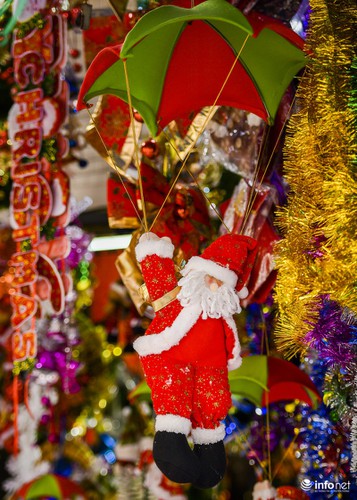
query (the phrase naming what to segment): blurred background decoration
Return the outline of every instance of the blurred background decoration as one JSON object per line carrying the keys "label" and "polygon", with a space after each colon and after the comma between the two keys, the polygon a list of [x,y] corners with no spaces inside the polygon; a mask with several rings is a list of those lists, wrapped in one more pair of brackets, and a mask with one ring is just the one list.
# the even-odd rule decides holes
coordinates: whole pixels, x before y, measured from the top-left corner
{"label": "blurred background decoration", "polygon": [[[356,76],[355,4],[350,0],[338,3],[331,0],[231,1],[248,19],[263,18],[286,33],[288,26],[304,41],[307,67],[289,83],[270,126],[252,112],[226,105],[203,108],[195,115],[179,117],[153,137],[141,116],[116,96],[104,94],[96,99],[89,113],[77,110],[78,95],[88,67],[100,50],[121,44],[141,17],[165,3],[191,8],[191,0],[160,1],[146,0],[36,1],[3,0],[0,7],[0,499],[43,498],[105,500],[119,499],[230,500],[269,498],[321,499],[321,492],[301,489],[304,480],[350,483],[348,496],[335,491],[324,494],[324,498],[356,498],[357,443],[356,354],[357,314],[356,289]],[[145,216],[159,236],[168,235],[174,240],[176,266],[204,249],[215,237],[228,231],[248,234],[259,240],[259,251],[248,283],[249,293],[237,323],[245,364],[259,362],[244,375],[255,380],[254,392],[247,393],[248,384],[232,375],[233,406],[225,421],[228,468],[222,483],[212,490],[197,490],[191,486],[171,483],[156,467],[152,457],[153,415],[151,401],[132,342],[149,326],[154,311],[138,291],[142,280],[133,252]],[[293,375],[288,390],[273,398],[275,390],[287,382],[289,366]]]}

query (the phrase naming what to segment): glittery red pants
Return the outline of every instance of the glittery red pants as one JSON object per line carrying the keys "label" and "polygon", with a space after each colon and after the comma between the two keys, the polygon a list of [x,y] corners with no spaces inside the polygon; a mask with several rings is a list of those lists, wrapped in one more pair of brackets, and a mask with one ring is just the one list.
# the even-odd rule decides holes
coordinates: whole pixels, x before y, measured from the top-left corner
{"label": "glittery red pants", "polygon": [[193,428],[215,429],[226,416],[232,404],[228,378],[228,372],[226,367],[220,368],[215,368],[189,363],[183,363],[171,360],[169,355],[149,355],[141,358],[148,385],[151,389],[154,409],[157,415],[173,414],[190,419]]}

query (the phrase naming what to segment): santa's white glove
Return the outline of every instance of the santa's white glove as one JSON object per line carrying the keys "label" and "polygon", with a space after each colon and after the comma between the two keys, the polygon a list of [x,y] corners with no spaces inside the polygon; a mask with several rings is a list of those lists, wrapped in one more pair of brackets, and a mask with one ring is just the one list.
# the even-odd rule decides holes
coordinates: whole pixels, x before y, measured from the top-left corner
{"label": "santa's white glove", "polygon": [[161,238],[152,232],[147,232],[140,236],[139,242],[135,249],[136,257],[140,263],[146,256],[155,254],[162,258],[173,258],[174,248],[170,238],[166,236]]}

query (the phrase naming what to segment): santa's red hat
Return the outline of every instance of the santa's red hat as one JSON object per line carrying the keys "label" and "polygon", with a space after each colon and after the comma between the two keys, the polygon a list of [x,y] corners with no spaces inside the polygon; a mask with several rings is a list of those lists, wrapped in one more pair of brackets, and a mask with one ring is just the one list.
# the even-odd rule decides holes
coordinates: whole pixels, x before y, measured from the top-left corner
{"label": "santa's red hat", "polygon": [[223,282],[229,286],[234,288],[238,291],[242,289],[252,269],[256,253],[257,243],[253,238],[243,235],[228,234],[221,236],[205,249],[201,255],[192,257],[185,266],[181,273],[185,277],[191,270],[203,271],[207,274]]}

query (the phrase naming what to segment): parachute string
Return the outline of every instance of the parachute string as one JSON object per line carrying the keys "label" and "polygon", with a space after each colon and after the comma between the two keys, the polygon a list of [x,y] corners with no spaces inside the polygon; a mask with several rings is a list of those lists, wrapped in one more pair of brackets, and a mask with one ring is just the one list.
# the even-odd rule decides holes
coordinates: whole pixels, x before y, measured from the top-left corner
{"label": "parachute string", "polygon": [[267,391],[264,391],[265,398],[266,414],[266,436],[267,444],[268,466],[268,479],[271,485],[272,479],[272,469],[271,456],[270,443],[271,439],[270,432],[271,431],[270,424],[270,413],[268,393]]}
{"label": "parachute string", "polygon": [[190,154],[196,145],[197,140],[202,134],[206,127],[208,123],[211,119],[215,111],[215,107],[239,59],[248,39],[250,35],[248,33],[245,39],[242,44],[223,83],[213,103],[210,107],[210,110],[206,117],[205,121],[203,123],[195,141],[193,141],[186,154],[186,156],[164,200],[151,225],[149,230],[151,230],[158,218],[174,188],[182,172],[185,167],[188,160]]}
{"label": "parachute string", "polygon": [[[291,111],[295,101],[296,93],[292,100],[285,118],[283,123],[281,127],[273,148],[260,179],[259,183],[256,183],[260,167],[260,162],[261,156],[260,154],[258,162],[257,160],[255,181],[253,183],[246,210],[241,229],[241,234],[243,234],[246,225],[250,214],[254,205],[258,192],[261,187],[263,183],[264,178],[267,172],[278,145],[287,122],[289,120]],[[265,143],[267,142],[265,139]]]}
{"label": "parachute string", "polygon": [[107,147],[104,140],[101,135],[93,116],[89,109],[90,108],[86,108],[89,115],[97,133],[105,149],[107,155],[110,160],[110,165],[114,170],[118,176],[121,182],[130,202],[132,205],[138,219],[143,227],[143,222],[137,209],[136,205],[129,192],[125,184],[122,176],[120,172],[120,169],[116,163],[115,159],[113,157],[111,151]]}
{"label": "parachute string", "polygon": [[277,465],[274,470],[274,473],[272,477],[272,481],[274,480],[281,466],[288,455],[291,449],[300,433],[301,432],[299,428],[295,433],[295,434],[289,445],[286,449],[283,456]]}
{"label": "parachute string", "polygon": [[248,199],[247,206],[244,215],[242,224],[241,233],[243,233],[246,224],[253,207],[255,201],[255,197],[253,200],[253,196],[255,192],[255,187],[257,183],[259,173],[261,164],[261,160],[266,149],[268,137],[269,136],[270,128],[269,126],[265,124],[262,140],[260,146],[257,160],[254,168],[253,177],[251,184],[251,190],[249,194]]}
{"label": "parachute string", "polygon": [[130,86],[127,68],[127,60],[123,58],[123,65],[125,77],[130,117],[132,132],[134,144],[134,151],[135,161],[138,173],[139,190],[141,198],[145,232],[149,232],[148,225],[146,209],[142,179],[140,167],[138,146],[136,138],[135,126],[133,112],[132,102],[131,95]]}
{"label": "parachute string", "polygon": [[244,445],[246,445],[257,462],[261,468],[263,472],[263,474],[267,474],[267,469],[266,465],[262,462],[257,454],[257,453],[253,448],[251,444],[250,444],[243,431],[239,431],[241,432],[237,434],[239,435],[236,437],[241,439],[236,439],[235,441],[240,447],[242,451],[246,451],[244,449]]}

